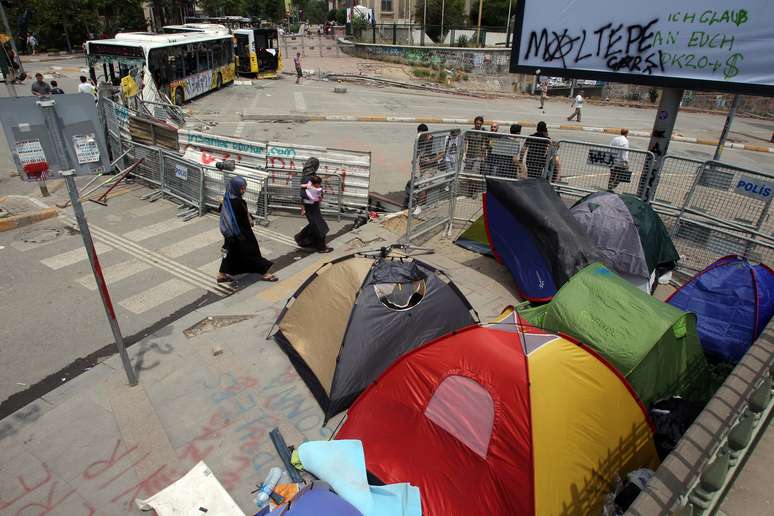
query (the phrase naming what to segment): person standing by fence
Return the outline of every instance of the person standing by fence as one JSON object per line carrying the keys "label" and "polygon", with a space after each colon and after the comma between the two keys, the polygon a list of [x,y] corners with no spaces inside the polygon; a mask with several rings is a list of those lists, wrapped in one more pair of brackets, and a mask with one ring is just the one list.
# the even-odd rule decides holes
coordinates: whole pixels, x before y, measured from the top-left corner
{"label": "person standing by fence", "polygon": [[617,136],[610,142],[610,146],[618,148],[620,150],[613,151],[614,159],[612,168],[610,170],[610,175],[607,189],[611,192],[621,183],[627,183],[631,182],[631,173],[628,162],[629,154],[628,150],[629,146],[628,136],[629,132],[627,128],[622,128],[619,136]]}
{"label": "person standing by fence", "polygon": [[533,178],[543,177],[543,173],[546,166],[549,150],[551,143],[549,137],[546,122],[540,121],[537,125],[537,131],[528,138],[521,150],[519,156],[519,161],[525,160],[527,171],[527,176]]}
{"label": "person standing by fence", "polygon": [[573,113],[566,119],[569,121],[573,120],[575,118],[577,122],[581,122],[581,111],[584,103],[584,99],[583,95],[585,91],[581,90],[572,102],[571,104],[574,109]]}
{"label": "person standing by fence", "polygon": [[301,62],[301,53],[297,52],[295,57],[294,58],[294,63],[297,76],[296,84],[299,84],[301,79],[303,76],[303,74]]}
{"label": "person standing by fence", "polygon": [[544,112],[544,103],[547,96],[548,88],[548,86],[547,81],[542,81],[539,88],[540,92],[540,106],[537,108],[540,109]]}
{"label": "person standing by fence", "polygon": [[253,221],[247,209],[247,205],[243,198],[247,184],[245,179],[240,176],[235,176],[230,180],[222,202],[220,214],[220,231],[224,237],[223,256],[217,278],[218,283],[234,281],[233,275],[248,273],[257,273],[261,275],[262,280],[274,282],[278,280],[275,275],[267,273],[274,263],[262,257],[256,237],[252,230]]}

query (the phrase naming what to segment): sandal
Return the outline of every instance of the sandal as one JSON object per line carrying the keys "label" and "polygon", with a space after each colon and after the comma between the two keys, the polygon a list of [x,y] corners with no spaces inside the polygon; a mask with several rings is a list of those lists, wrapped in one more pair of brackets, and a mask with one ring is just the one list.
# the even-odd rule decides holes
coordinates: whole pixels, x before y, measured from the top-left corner
{"label": "sandal", "polygon": [[225,276],[216,278],[216,282],[219,283],[229,283],[234,281],[234,279],[232,276],[228,275]]}
{"label": "sandal", "polygon": [[323,254],[332,252],[334,249],[331,247],[325,247],[327,248],[318,251],[318,253],[319,253]]}
{"label": "sandal", "polygon": [[264,275],[263,277],[262,275],[262,281],[275,282],[276,282],[279,280],[276,276],[272,275],[267,275],[269,276]]}

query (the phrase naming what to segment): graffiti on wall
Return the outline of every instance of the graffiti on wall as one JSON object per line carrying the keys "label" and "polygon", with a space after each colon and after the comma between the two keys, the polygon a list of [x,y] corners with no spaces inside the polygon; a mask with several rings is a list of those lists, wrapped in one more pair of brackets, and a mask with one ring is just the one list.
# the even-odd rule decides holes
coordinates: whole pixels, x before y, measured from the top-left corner
{"label": "graffiti on wall", "polygon": [[186,101],[217,88],[219,74],[223,85],[227,84],[235,80],[235,65],[231,63],[213,70],[202,72],[188,76],[178,81],[174,81],[170,83],[171,100],[174,104],[178,89],[182,89]]}
{"label": "graffiti on wall", "polygon": [[425,66],[437,68],[443,67],[452,70],[460,70],[470,73],[482,75],[500,75],[508,73],[510,54],[510,49],[486,50],[436,48],[423,48],[387,45],[356,45],[348,51],[359,57],[392,60],[396,59],[413,66]]}

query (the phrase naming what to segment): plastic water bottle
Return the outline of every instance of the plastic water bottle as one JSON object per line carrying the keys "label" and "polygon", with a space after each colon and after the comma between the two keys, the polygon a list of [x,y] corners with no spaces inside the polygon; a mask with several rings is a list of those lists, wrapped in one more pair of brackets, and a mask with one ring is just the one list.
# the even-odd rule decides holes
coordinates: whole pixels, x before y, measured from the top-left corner
{"label": "plastic water bottle", "polygon": [[255,502],[257,507],[262,508],[268,503],[270,496],[280,479],[283,472],[277,467],[272,467],[263,483],[262,484],[256,496]]}

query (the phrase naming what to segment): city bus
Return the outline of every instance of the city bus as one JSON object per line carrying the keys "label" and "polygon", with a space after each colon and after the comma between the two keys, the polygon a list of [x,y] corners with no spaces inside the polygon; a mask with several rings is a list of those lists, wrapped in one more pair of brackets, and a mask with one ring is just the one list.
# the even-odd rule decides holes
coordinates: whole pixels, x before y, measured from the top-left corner
{"label": "city bus", "polygon": [[182,25],[170,25],[162,27],[162,32],[166,34],[171,34],[188,33],[192,32],[197,33],[211,33],[230,34],[230,30],[225,26],[221,24],[211,23],[187,23]]}
{"label": "city bus", "polygon": [[236,58],[237,72],[241,75],[254,75],[260,78],[276,78],[282,64],[277,30],[273,28],[250,28],[248,29],[238,29],[233,31],[236,42]]}
{"label": "city bus", "polygon": [[87,61],[92,79],[98,81],[101,77],[107,82],[117,86],[133,67],[147,67],[159,91],[167,95],[174,104],[179,105],[198,96],[233,82],[235,78],[235,69],[232,38],[227,34],[204,32],[188,32],[175,34],[119,33],[114,39],[94,40],[86,42]]}

